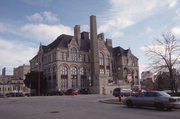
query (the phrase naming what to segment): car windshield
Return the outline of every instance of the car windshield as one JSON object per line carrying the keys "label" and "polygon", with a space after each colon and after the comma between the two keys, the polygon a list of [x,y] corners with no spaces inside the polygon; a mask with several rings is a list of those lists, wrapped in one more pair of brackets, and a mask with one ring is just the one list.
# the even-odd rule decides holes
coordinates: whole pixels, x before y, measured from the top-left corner
{"label": "car windshield", "polygon": [[170,97],[171,96],[167,93],[162,91],[163,92],[159,92],[160,96]]}

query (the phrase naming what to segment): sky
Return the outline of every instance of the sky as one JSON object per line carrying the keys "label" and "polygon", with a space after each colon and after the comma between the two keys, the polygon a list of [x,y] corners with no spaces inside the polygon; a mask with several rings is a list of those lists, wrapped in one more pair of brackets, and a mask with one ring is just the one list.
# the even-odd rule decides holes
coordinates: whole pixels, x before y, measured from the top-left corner
{"label": "sky", "polygon": [[55,40],[58,36],[62,34],[66,34],[73,35],[73,29],[75,25],[81,25],[81,31],[89,31],[89,18],[92,14],[96,16],[98,32],[99,33],[103,32],[105,34],[105,38],[110,38],[113,42],[113,47],[120,46],[125,49],[130,48],[132,52],[135,56],[139,58],[139,64],[140,72],[146,70],[146,67],[149,61],[143,51],[144,47],[150,46],[154,39],[158,37],[163,33],[170,32],[174,33],[174,34],[178,40],[180,37],[180,1],[176,0],[0,0],[0,65],[0,69],[6,66],[6,74],[12,74],[14,68],[19,66],[25,64],[29,65],[29,61],[35,56],[39,48],[40,43],[47,45]]}

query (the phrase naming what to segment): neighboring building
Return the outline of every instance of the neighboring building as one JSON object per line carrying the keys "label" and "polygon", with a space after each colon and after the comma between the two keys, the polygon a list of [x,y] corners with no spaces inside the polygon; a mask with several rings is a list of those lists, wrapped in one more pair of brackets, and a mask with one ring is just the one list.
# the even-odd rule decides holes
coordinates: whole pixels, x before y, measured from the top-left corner
{"label": "neighboring building", "polygon": [[23,66],[20,66],[16,68],[14,68],[14,74],[12,75],[5,75],[5,69],[2,70],[2,74],[4,75],[0,75],[0,93],[18,92],[23,92],[25,93],[30,91],[31,90],[27,88],[24,83],[25,77],[25,76],[29,71],[30,73],[30,66],[26,65],[21,65]]}
{"label": "neighboring building", "polygon": [[30,89],[27,88],[24,83],[25,77],[26,79],[25,75],[30,72],[30,66],[28,65],[21,65],[23,66],[19,66],[15,68],[14,69],[14,78],[13,83],[22,84],[20,86],[20,90],[23,92],[30,92]]}
{"label": "neighboring building", "polygon": [[80,26],[76,25],[74,28],[74,36],[62,34],[54,41],[50,44],[46,46],[40,44],[39,50],[36,56],[30,60],[31,71],[43,72],[44,78],[47,83],[47,90],[52,90],[57,89],[62,90],[66,90],[70,88],[90,88],[91,93],[104,94],[110,94],[115,87],[130,88],[134,85],[138,85],[139,79],[139,73],[138,58],[133,55],[130,49],[125,50],[121,47],[117,47],[113,48],[111,39],[104,39],[104,33],[98,34],[97,35],[96,17],[91,15],[90,20],[90,39],[88,32],[80,32]]}
{"label": "neighboring building", "polygon": [[157,90],[171,90],[170,80],[169,73],[170,72],[163,72],[162,71],[158,72],[155,76],[155,86]]}
{"label": "neighboring building", "polygon": [[19,66],[15,68],[14,68],[13,72],[14,74],[14,78],[17,80],[25,80],[25,75],[30,72],[30,66],[28,65],[21,65],[23,66]]}
{"label": "neighboring building", "polygon": [[14,79],[13,75],[0,75],[0,93],[8,93],[12,91],[13,91],[13,86],[11,84],[13,77]]}
{"label": "neighboring building", "polygon": [[148,71],[145,71],[141,73],[141,88],[147,90],[154,90],[155,89],[154,84],[154,76],[152,72]]}

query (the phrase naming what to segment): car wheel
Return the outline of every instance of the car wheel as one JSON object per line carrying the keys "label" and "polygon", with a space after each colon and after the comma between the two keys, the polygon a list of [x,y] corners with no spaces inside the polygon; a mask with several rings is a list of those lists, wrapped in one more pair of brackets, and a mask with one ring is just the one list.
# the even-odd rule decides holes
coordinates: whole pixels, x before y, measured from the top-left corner
{"label": "car wheel", "polygon": [[127,107],[133,107],[133,105],[132,101],[129,100],[128,99],[126,103]]}
{"label": "car wheel", "polygon": [[155,103],[155,107],[159,110],[164,110],[164,104],[160,103]]}
{"label": "car wheel", "polygon": [[167,110],[170,111],[172,110],[172,107],[167,107]]}

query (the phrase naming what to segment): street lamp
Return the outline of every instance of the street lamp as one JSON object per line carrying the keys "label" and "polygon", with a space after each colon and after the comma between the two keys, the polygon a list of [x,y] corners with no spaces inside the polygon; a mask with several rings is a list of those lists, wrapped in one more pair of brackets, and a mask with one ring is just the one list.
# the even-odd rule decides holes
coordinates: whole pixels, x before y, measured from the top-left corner
{"label": "street lamp", "polygon": [[38,94],[40,97],[41,92],[40,94],[40,67],[39,63],[36,63],[36,66],[38,66]]}

